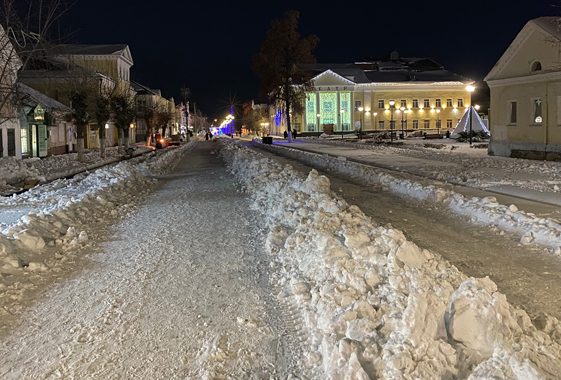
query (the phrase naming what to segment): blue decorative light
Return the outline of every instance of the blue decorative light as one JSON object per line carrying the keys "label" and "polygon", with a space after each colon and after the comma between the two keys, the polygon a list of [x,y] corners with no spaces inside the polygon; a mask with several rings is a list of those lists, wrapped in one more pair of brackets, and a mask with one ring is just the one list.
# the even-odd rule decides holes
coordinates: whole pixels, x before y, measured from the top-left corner
{"label": "blue decorative light", "polygon": [[282,114],[280,110],[278,110],[275,116],[275,123],[277,127],[280,125],[282,118]]}

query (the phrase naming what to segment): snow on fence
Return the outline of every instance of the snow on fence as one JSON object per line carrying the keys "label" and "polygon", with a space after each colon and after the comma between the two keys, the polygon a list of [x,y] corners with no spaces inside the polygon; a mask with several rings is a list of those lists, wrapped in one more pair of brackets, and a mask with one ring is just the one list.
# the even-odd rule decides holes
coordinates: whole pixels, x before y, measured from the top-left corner
{"label": "snow on fence", "polygon": [[518,209],[514,204],[508,206],[499,204],[494,196],[482,198],[474,197],[469,198],[437,184],[427,185],[404,178],[400,178],[386,170],[354,162],[348,161],[342,157],[335,157],[270,145],[262,144],[262,148],[271,151],[277,152],[281,151],[291,157],[316,166],[359,178],[364,181],[383,185],[393,192],[422,201],[430,201],[443,204],[456,214],[469,217],[472,222],[483,225],[492,226],[519,236],[522,244],[537,244],[545,246],[557,255],[561,255],[561,224],[557,219],[542,218]]}
{"label": "snow on fence", "polygon": [[303,180],[291,166],[283,166],[247,148],[222,140],[220,153],[245,190],[252,193],[255,209],[262,212],[268,233],[266,245],[271,257],[271,281],[281,289],[279,300],[294,304],[300,312],[302,323],[299,329],[307,333],[307,360],[301,364],[314,374],[313,378],[350,379],[459,379],[480,380],[494,378],[523,380],[556,378],[561,371],[561,326],[555,318],[546,317],[535,326],[525,312],[510,305],[491,280],[468,278],[438,255],[425,250],[406,240],[402,232],[380,226],[330,190],[330,180],[313,170]]}

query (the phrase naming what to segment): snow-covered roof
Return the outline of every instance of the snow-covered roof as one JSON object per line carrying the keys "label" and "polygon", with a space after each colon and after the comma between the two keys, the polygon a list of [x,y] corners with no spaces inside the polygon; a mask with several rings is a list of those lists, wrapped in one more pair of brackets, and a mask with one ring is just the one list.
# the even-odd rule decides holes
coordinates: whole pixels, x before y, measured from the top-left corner
{"label": "snow-covered roof", "polygon": [[533,23],[545,31],[556,39],[561,40],[561,17],[541,17],[532,20],[529,22]]}
{"label": "snow-covered roof", "polygon": [[438,83],[442,82],[457,83],[469,83],[473,82],[472,80],[444,69],[442,65],[429,58],[413,57],[414,58],[403,57],[394,60],[386,59],[378,59],[366,60],[354,63],[322,63],[310,65],[304,65],[303,68],[313,73],[316,78],[323,73],[330,71],[340,76],[357,84],[385,83],[408,82],[421,82]]}
{"label": "snow-covered roof", "polygon": [[36,107],[39,103],[43,106],[52,110],[67,113],[72,112],[71,108],[28,86],[22,83],[18,83],[18,87],[19,95],[25,105],[32,107]]}

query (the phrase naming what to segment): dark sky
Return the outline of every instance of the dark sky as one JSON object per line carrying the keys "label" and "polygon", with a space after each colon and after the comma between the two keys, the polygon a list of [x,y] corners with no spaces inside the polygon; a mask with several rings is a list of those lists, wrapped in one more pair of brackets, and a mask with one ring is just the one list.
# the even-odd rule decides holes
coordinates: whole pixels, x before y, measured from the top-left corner
{"label": "dark sky", "polygon": [[224,117],[223,102],[235,94],[239,100],[248,100],[257,96],[259,80],[251,71],[251,57],[258,51],[273,18],[280,18],[287,9],[300,10],[300,35],[316,34],[321,40],[315,54],[319,62],[355,62],[366,56],[387,56],[393,49],[405,56],[419,55],[431,57],[452,71],[476,80],[482,80],[527,21],[533,18],[561,14],[558,0],[490,0],[454,1],[402,0],[397,2],[381,1],[350,1],[328,2],[324,1],[210,0],[191,1],[187,0],[79,0],[62,19],[62,31],[73,31],[71,42],[93,44],[125,43],[129,45],[135,63],[132,69],[132,78],[152,88],[160,88],[165,96],[179,97],[179,88],[185,85],[191,89],[192,99],[202,111],[212,117]]}

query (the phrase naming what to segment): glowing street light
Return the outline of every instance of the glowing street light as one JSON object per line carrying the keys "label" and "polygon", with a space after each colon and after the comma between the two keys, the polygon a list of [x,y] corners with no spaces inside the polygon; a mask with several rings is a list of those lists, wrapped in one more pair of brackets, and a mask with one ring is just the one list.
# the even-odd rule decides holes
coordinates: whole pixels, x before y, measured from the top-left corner
{"label": "glowing street light", "polygon": [[[470,147],[472,144],[472,107],[470,103],[469,114],[468,117],[469,117],[470,125],[470,130],[469,139]],[[470,102],[471,104],[471,94],[475,89],[475,87],[471,85],[467,85],[469,86],[466,86],[466,90],[470,93]]]}
{"label": "glowing street light", "polygon": [[395,102],[394,100],[390,100],[389,103],[391,110],[391,115],[390,128],[390,132],[391,142],[393,142],[393,138],[394,122],[393,118],[394,114],[395,106]]}

